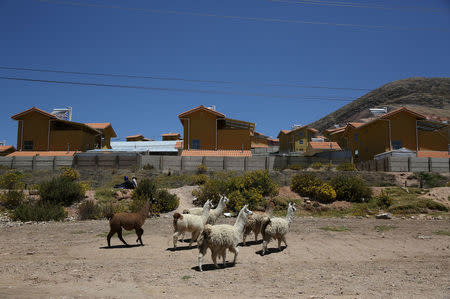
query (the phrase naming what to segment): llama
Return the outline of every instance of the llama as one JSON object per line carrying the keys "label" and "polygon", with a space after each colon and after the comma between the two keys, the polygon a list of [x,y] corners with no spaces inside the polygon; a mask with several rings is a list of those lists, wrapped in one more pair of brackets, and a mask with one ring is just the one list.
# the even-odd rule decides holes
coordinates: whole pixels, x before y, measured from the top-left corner
{"label": "llama", "polygon": [[126,212],[107,215],[107,219],[109,219],[110,227],[110,231],[107,238],[108,247],[111,247],[110,242],[112,236],[116,233],[118,234],[118,238],[127,246],[129,246],[122,236],[122,227],[126,230],[130,230],[134,229],[138,237],[136,243],[139,241],[143,247],[142,236],[144,232],[142,227],[149,215],[150,205],[150,200],[147,200],[146,202],[139,212],[135,213],[126,213]]}
{"label": "llama", "polygon": [[203,232],[199,238],[198,243],[199,254],[198,255],[198,262],[199,270],[203,272],[202,267],[203,257],[206,253],[209,247],[211,250],[211,256],[216,268],[218,268],[217,261],[217,257],[218,255],[222,257],[224,268],[226,264],[226,250],[228,249],[235,254],[234,255],[233,264],[235,264],[239,251],[237,247],[242,234],[245,222],[248,216],[249,215],[253,214],[246,205],[241,210],[233,227],[227,224],[215,225],[206,224]]}
{"label": "llama", "polygon": [[271,218],[267,217],[264,219],[262,227],[263,242],[262,249],[262,255],[264,255],[267,249],[267,246],[271,239],[278,239],[278,249],[281,250],[281,242],[282,240],[287,248],[286,235],[289,230],[291,223],[293,219],[294,213],[296,210],[295,203],[289,203],[287,211],[287,214],[285,219],[278,217]]}
{"label": "llama", "polygon": [[[217,220],[222,214],[225,209],[226,205],[227,204],[229,200],[226,196],[222,196],[216,208],[210,211],[209,218],[208,216],[207,224],[209,224],[214,225]],[[183,213],[188,214],[197,215],[201,215],[203,209],[201,208],[193,208],[185,210],[184,209]]]}
{"label": "llama", "polygon": [[265,212],[263,212],[255,211],[253,215],[251,215],[248,217],[244,227],[243,240],[243,244],[245,247],[246,243],[246,239],[249,234],[253,231],[255,236],[255,243],[257,240],[257,238],[262,228],[262,223],[266,216],[267,217],[272,217],[275,205],[272,199],[267,204]]}
{"label": "llama", "polygon": [[210,200],[207,200],[203,207],[203,212],[201,216],[196,215],[175,213],[173,216],[173,223],[174,229],[173,240],[174,248],[176,248],[177,241],[179,236],[184,234],[186,232],[191,232],[191,239],[189,244],[189,248],[192,244],[198,237],[203,230],[205,224],[209,216],[210,211],[212,204]]}

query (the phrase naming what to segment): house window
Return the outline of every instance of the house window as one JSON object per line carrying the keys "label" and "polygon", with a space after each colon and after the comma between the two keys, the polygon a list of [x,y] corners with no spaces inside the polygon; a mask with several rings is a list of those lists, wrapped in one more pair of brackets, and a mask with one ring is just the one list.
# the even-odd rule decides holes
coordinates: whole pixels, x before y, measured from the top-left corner
{"label": "house window", "polygon": [[392,144],[393,150],[400,149],[402,148],[402,142],[400,141],[392,141]]}
{"label": "house window", "polygon": [[200,141],[199,139],[195,139],[191,141],[191,149],[200,149]]}
{"label": "house window", "polygon": [[24,141],[24,150],[33,150],[33,140],[30,141],[29,139],[28,141]]}
{"label": "house window", "polygon": [[299,142],[301,144],[303,144],[303,139],[300,139]]}
{"label": "house window", "polygon": [[303,136],[303,132],[299,132],[299,137],[302,138]]}
{"label": "house window", "polygon": [[358,134],[356,133],[354,133],[354,141],[357,142],[358,140]]}

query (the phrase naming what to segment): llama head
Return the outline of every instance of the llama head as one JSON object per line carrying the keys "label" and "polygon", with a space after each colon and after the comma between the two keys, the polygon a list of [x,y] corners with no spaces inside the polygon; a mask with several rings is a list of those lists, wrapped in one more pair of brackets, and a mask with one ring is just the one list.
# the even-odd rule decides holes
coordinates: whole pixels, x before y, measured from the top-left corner
{"label": "llama head", "polygon": [[246,216],[244,217],[248,217],[248,215],[252,215],[253,213],[252,211],[248,209],[248,205],[245,205],[241,210],[241,212]]}
{"label": "llama head", "polygon": [[226,196],[221,196],[221,202],[222,200],[224,204],[226,204],[230,201],[229,200]]}
{"label": "llama head", "polygon": [[205,208],[209,209],[213,208],[213,205],[211,200],[207,200],[204,205],[203,208]]}
{"label": "llama head", "polygon": [[289,209],[292,210],[294,213],[296,210],[296,208],[295,203],[289,203],[288,211]]}

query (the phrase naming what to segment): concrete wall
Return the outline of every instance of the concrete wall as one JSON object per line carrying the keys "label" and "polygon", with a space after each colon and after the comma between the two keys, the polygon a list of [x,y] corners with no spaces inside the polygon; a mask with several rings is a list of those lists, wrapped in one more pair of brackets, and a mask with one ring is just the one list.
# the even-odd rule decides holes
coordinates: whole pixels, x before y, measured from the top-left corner
{"label": "concrete wall", "polygon": [[34,157],[0,157],[0,165],[8,168],[32,171],[37,170],[56,170],[64,166],[73,167],[73,157],[55,157],[51,156],[47,157],[43,156],[36,156]]}
{"label": "concrete wall", "polygon": [[374,171],[404,172],[432,172],[445,173],[450,171],[450,159],[446,158],[427,158],[405,157],[388,157],[384,159],[373,160],[362,162],[357,165],[359,170]]}

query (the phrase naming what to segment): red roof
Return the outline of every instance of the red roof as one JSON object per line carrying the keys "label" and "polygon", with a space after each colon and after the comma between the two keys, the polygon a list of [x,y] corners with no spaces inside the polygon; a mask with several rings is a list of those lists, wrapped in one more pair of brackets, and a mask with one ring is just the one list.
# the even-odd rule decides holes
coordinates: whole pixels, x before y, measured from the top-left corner
{"label": "red roof", "polygon": [[349,122],[348,124],[356,128],[358,128],[358,127],[363,125],[366,123],[360,122]]}
{"label": "red roof", "polygon": [[50,118],[56,119],[57,117],[54,115],[47,112],[36,107],[32,107],[32,108],[26,110],[22,112],[16,114],[12,116],[11,117],[11,118],[16,120],[20,117],[26,114],[33,112],[37,112],[42,114]]}
{"label": "red roof", "polygon": [[213,114],[220,117],[225,117],[225,115],[221,113],[214,110],[208,108],[202,105],[184,112],[178,115],[179,118],[183,117],[198,111],[202,110]]}
{"label": "red roof", "polygon": [[440,158],[450,158],[450,155],[448,151],[418,151],[417,153],[417,157],[423,157]]}
{"label": "red roof", "polygon": [[117,136],[113,128],[112,127],[111,123],[107,122],[109,123],[84,123],[87,125],[92,128],[97,129],[104,130],[108,128],[108,127],[110,128],[112,132],[111,137],[117,137]]}
{"label": "red roof", "polygon": [[324,149],[331,150],[329,149],[336,150],[341,150],[340,146],[335,142],[309,142],[309,146],[313,149]]}
{"label": "red roof", "polygon": [[251,151],[249,150],[243,150],[245,151],[237,150],[216,150],[218,151],[212,150],[183,150],[181,156],[209,156],[220,157],[224,156],[229,157],[251,157],[252,155]]}
{"label": "red roof", "polygon": [[64,151],[17,151],[7,155],[10,156],[31,156],[29,157],[36,156],[73,156],[77,153],[80,153],[80,151],[68,151],[70,152]]}
{"label": "red roof", "polygon": [[268,145],[266,144],[253,144],[252,143],[251,148],[268,148]]}
{"label": "red roof", "polygon": [[166,134],[161,134],[161,136],[168,136],[166,137],[173,136],[178,136],[176,137],[180,136],[180,133],[164,133]]}
{"label": "red roof", "polygon": [[15,149],[14,146],[8,145],[4,145],[6,146],[0,146],[0,152],[4,152],[8,151],[12,149],[13,150]]}

